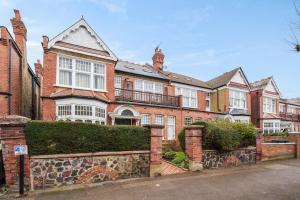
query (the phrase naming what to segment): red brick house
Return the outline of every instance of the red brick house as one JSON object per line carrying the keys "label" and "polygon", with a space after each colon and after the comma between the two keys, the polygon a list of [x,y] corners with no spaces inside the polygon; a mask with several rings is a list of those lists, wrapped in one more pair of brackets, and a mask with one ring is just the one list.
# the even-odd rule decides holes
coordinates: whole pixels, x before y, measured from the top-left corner
{"label": "red brick house", "polygon": [[283,130],[285,129],[292,132],[300,132],[300,105],[298,102],[288,99],[280,99],[279,102],[279,114],[281,122],[281,130]]}
{"label": "red brick house", "polygon": [[[27,59],[27,50],[26,46],[27,34],[27,30],[18,10],[14,10],[16,16],[11,21],[15,38],[11,35],[6,27],[0,25],[0,78],[1,82],[0,87],[0,116],[9,115],[19,115],[34,119],[40,119],[40,83],[39,79],[28,64]],[[36,66],[40,66],[37,62]]]}
{"label": "red brick house", "polygon": [[44,61],[43,65],[42,90],[42,119],[47,120],[62,120],[86,122],[101,124],[119,124],[142,125],[152,123],[165,125],[164,134],[164,140],[174,140],[182,127],[198,120],[207,120],[221,118],[225,118],[236,121],[249,122],[251,111],[250,105],[249,84],[241,68],[235,69],[207,82],[183,75],[163,70],[164,55],[161,49],[156,48],[152,58],[153,64],[141,64],[120,60],[86,22],[83,18],[49,41],[48,36],[43,36]]}

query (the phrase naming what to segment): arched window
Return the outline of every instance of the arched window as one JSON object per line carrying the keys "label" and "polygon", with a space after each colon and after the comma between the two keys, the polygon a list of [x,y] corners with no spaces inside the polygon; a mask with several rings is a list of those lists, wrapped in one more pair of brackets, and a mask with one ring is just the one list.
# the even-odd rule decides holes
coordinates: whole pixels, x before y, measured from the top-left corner
{"label": "arched window", "polygon": [[133,112],[131,110],[125,109],[127,110],[123,110],[121,113],[121,116],[134,116]]}

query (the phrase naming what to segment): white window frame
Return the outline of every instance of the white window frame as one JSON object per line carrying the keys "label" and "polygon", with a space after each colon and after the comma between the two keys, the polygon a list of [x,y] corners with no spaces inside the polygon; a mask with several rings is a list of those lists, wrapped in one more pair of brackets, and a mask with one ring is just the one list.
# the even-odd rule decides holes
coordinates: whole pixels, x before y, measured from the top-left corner
{"label": "white window frame", "polygon": [[[229,90],[229,107],[231,108],[247,110],[247,92],[238,90],[230,89]],[[244,107],[242,107],[242,101],[246,101],[244,103]],[[235,94],[237,94],[238,98],[235,97]],[[246,98],[243,98],[244,97]],[[235,105],[236,104],[238,105]]]}
{"label": "white window frame", "polygon": [[210,111],[211,109],[211,104],[210,100],[211,102],[210,97],[210,93],[207,92],[206,94],[205,103],[206,111]]}
{"label": "white window frame", "polygon": [[[106,83],[107,79],[106,74],[107,69],[106,68],[106,64],[99,61],[86,59],[78,57],[71,56],[62,54],[58,54],[60,55],[57,55],[56,72],[56,85],[62,87],[72,88],[76,89],[89,90],[103,92],[107,92],[107,85]],[[77,73],[86,74],[90,76],[90,80],[89,87],[80,87],[76,86],[76,74],[79,74]],[[71,85],[60,84],[59,79],[60,71],[67,71],[71,72]],[[85,62],[89,62],[91,66],[91,68],[90,72],[85,72],[76,70],[76,60]],[[62,58],[67,58],[72,60],[72,69],[60,69],[59,64],[59,59]],[[104,78],[104,82],[103,89],[99,89],[95,88],[94,82],[96,76],[100,76]],[[97,73],[95,71],[95,65],[97,64],[102,65],[104,68],[104,72],[103,74]]]}
{"label": "white window frame", "polygon": [[263,96],[263,112],[268,113],[276,113],[277,111],[277,102],[275,98],[274,98]]}
{"label": "white window frame", "polygon": [[155,115],[155,124],[160,125],[164,125],[164,115],[162,115],[158,114],[160,115]]}
{"label": "white window frame", "polygon": [[[138,91],[154,93],[159,94],[163,94],[163,90],[164,86],[163,83],[147,80],[137,79],[134,82],[134,90]],[[152,85],[152,89],[150,90],[146,90],[146,84]],[[157,89],[160,88],[160,90]]]}
{"label": "white window frame", "polygon": [[[193,118],[191,116],[186,116],[184,117],[184,125],[187,126],[191,125],[193,123]],[[188,120],[190,120],[188,121]],[[190,122],[189,121],[190,121]]]}
{"label": "white window frame", "polygon": [[284,104],[279,104],[279,110],[281,113],[285,113],[285,109],[286,105]]}
{"label": "white window frame", "polygon": [[[60,99],[55,101],[56,103],[56,120],[69,121],[78,121],[80,120],[84,122],[86,121],[90,121],[93,123],[106,124],[107,122],[107,104],[94,100],[90,100],[74,98],[69,98],[65,99]],[[91,107],[91,115],[80,115],[76,114],[75,110],[76,106],[86,106]],[[63,106],[71,106],[71,114],[69,115],[59,115],[59,108]],[[100,116],[96,116],[96,108],[100,108],[104,110],[104,115]]]}
{"label": "white window frame", "polygon": [[288,105],[287,108],[287,113],[292,114],[297,114],[297,106],[292,105]]}
{"label": "white window frame", "polygon": [[[280,128],[281,130],[280,125],[280,120],[263,120],[263,131],[265,134],[276,133],[274,132],[279,132],[281,131]],[[267,127],[266,127],[266,123],[268,123],[272,125]]]}
{"label": "white window frame", "polygon": [[172,115],[168,116],[167,121],[167,138],[165,139],[170,140],[175,140],[176,138],[176,116],[170,116]]}
{"label": "white window frame", "polygon": [[121,95],[122,83],[122,76],[120,75],[116,75],[114,79],[115,94],[115,96],[119,96]]}
{"label": "white window frame", "polygon": [[141,117],[141,125],[147,125],[151,124],[151,115],[149,114],[142,114]]}
{"label": "white window frame", "polygon": [[[196,108],[198,108],[198,91],[195,89],[188,88],[186,87],[182,87],[176,86],[175,89],[175,95],[182,95],[183,101],[183,107]],[[191,102],[194,101],[194,103]],[[194,94],[196,95],[193,95]]]}

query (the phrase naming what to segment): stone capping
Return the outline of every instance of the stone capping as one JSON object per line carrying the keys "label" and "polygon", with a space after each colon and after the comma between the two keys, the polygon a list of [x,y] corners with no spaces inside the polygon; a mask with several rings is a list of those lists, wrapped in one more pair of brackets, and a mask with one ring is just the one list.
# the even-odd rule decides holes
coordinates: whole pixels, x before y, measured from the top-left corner
{"label": "stone capping", "polygon": [[147,125],[143,125],[143,127],[148,128],[155,128],[162,129],[166,126],[162,125],[154,124],[149,124]]}
{"label": "stone capping", "polygon": [[62,154],[44,155],[40,155],[30,156],[30,159],[47,159],[64,158],[69,158],[82,157],[86,157],[103,156],[107,156],[122,155],[139,154],[150,154],[150,151],[148,150],[142,150],[140,151],[122,151],[108,152],[104,152],[86,153],[68,154]]}
{"label": "stone capping", "polygon": [[285,144],[288,145],[295,144],[293,145],[297,144],[295,142],[281,143],[276,143],[264,142],[266,143],[262,143],[260,144],[269,145],[281,145]]}
{"label": "stone capping", "polygon": [[25,124],[29,121],[31,120],[28,118],[16,115],[8,115],[6,116],[1,116],[0,119],[0,127],[16,127],[25,126]]}
{"label": "stone capping", "polygon": [[188,130],[201,129],[205,127],[202,125],[192,125],[188,126],[185,126],[184,129]]}

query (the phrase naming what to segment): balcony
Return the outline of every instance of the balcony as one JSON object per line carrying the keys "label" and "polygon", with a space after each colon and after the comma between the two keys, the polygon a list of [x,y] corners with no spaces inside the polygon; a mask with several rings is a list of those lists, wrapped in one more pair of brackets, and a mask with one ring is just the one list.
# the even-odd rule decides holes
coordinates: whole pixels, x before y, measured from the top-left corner
{"label": "balcony", "polygon": [[282,120],[291,121],[300,121],[300,116],[299,114],[295,114],[289,113],[280,112],[280,117]]}
{"label": "balcony", "polygon": [[116,101],[132,102],[139,103],[154,105],[166,106],[175,107],[179,107],[180,105],[179,96],[172,96],[159,94],[144,92],[131,90],[123,89],[115,89],[115,95]]}

